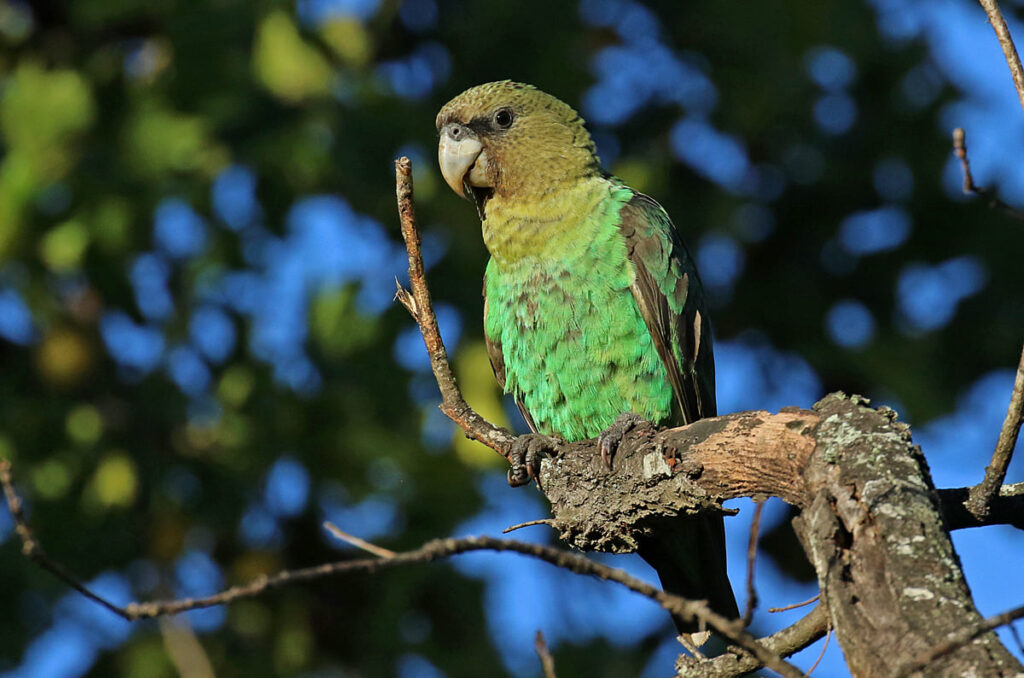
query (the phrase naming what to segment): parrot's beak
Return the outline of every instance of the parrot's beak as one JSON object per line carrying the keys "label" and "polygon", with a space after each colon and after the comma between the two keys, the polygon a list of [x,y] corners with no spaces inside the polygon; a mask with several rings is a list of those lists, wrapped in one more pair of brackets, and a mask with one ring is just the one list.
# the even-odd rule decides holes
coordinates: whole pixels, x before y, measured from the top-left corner
{"label": "parrot's beak", "polygon": [[475,185],[473,181],[479,173],[474,166],[483,149],[482,143],[465,128],[454,123],[443,128],[440,138],[438,150],[439,165],[443,176],[447,184],[461,197],[466,198],[464,184],[468,179],[471,185]]}

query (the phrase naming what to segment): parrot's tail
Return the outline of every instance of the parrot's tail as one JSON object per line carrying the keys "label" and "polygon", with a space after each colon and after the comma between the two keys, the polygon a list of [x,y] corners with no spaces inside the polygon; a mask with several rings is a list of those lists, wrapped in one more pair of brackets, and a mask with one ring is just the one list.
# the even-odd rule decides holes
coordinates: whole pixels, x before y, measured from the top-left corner
{"label": "parrot's tail", "polygon": [[[657,571],[664,590],[692,600],[706,600],[713,611],[729,619],[739,617],[737,603],[726,572],[726,554],[723,518],[719,516],[674,517],[639,545],[638,553]],[[694,634],[705,630],[699,622],[683,620],[673,615],[673,620],[680,634]]]}

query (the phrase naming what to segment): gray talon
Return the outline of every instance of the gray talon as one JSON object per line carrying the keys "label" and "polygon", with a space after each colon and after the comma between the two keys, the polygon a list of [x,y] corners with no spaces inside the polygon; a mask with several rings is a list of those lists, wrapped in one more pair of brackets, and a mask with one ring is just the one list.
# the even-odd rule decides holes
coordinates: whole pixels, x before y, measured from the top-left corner
{"label": "gray talon", "polygon": [[609,471],[613,469],[613,458],[626,434],[639,425],[648,423],[642,416],[631,413],[625,413],[619,415],[613,423],[599,435],[598,442],[602,460]]}
{"label": "gray talon", "polygon": [[521,486],[538,479],[541,463],[544,459],[557,456],[561,441],[556,438],[539,434],[525,434],[517,437],[513,443],[509,457],[510,467],[507,473],[507,479],[510,486],[515,487]]}

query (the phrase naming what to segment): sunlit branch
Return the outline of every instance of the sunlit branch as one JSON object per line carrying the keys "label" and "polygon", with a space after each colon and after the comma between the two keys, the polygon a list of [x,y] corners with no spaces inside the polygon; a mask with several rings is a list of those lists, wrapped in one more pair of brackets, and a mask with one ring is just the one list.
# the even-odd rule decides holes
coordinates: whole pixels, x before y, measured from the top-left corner
{"label": "sunlit branch", "polygon": [[1024,69],[1007,25],[996,0],[979,0],[987,15],[990,23],[994,30],[1007,62],[1022,109],[1024,111]]}
{"label": "sunlit branch", "polygon": [[1006,416],[990,463],[987,467],[985,476],[982,482],[971,490],[967,505],[972,514],[984,520],[990,510],[990,504],[998,496],[1017,442],[1018,436],[1024,416],[1024,349],[1021,356],[1017,369],[1013,388]]}
{"label": "sunlit branch", "polygon": [[395,161],[397,201],[402,233],[408,255],[411,292],[399,286],[395,297],[409,312],[417,323],[424,340],[433,373],[442,394],[441,411],[464,430],[468,436],[488,446],[507,458],[514,435],[508,431],[493,425],[478,414],[467,404],[456,383],[439,329],[426,282],[421,247],[421,240],[415,213],[411,161],[405,156]]}

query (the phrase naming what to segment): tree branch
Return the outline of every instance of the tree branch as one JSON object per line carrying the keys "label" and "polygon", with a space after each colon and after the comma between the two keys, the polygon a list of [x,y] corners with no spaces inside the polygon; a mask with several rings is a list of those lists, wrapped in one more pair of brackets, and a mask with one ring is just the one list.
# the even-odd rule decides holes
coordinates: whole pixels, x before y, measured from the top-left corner
{"label": "tree branch", "polygon": [[984,9],[993,28],[1006,59],[1022,109],[1024,111],[1024,70],[1007,25],[996,0],[978,0]]}
{"label": "tree branch", "polygon": [[0,479],[8,508],[15,522],[16,531],[22,542],[22,553],[82,595],[114,613],[128,620],[133,619],[124,610],[90,590],[60,564],[49,558],[29,527],[23,513],[22,502],[15,490],[11,474],[10,461],[0,458]]}
{"label": "tree branch", "polygon": [[991,501],[998,496],[1017,442],[1018,436],[1024,416],[1024,349],[1017,368],[1014,385],[1005,419],[990,463],[987,467],[985,476],[982,482],[971,490],[966,506],[970,512],[982,521],[989,513]]}
{"label": "tree branch", "polygon": [[557,678],[555,670],[554,660],[547,646],[543,633],[538,629],[535,639],[535,650],[541,662],[544,678]]}
{"label": "tree branch", "polygon": [[411,293],[399,285],[395,297],[407,309],[419,326],[429,357],[432,370],[442,394],[441,411],[464,430],[468,436],[486,445],[507,459],[514,436],[511,432],[495,426],[476,413],[465,401],[456,383],[438,327],[425,277],[420,238],[414,207],[411,162],[406,156],[395,161],[397,202],[402,234],[408,253]]}
{"label": "tree branch", "polygon": [[974,194],[986,200],[990,208],[995,208],[1018,220],[1024,221],[1024,213],[1012,207],[997,197],[993,191],[976,185],[970,167],[967,151],[965,131],[961,128],[955,128],[953,132],[953,150],[960,162],[963,176],[963,192],[968,195]]}
{"label": "tree branch", "polygon": [[[206,597],[132,603],[120,606],[88,590],[58,564],[46,558],[23,516],[20,499],[13,486],[8,462],[0,459],[0,480],[26,554],[72,587],[112,612],[129,621],[158,617],[230,603],[236,600],[254,597],[270,590],[297,583],[353,572],[371,573],[404,565],[429,562],[474,551],[514,552],[536,558],[577,574],[588,575],[615,582],[656,602],[673,615],[701,621],[755,656],[767,667],[788,678],[799,678],[802,673],[758,644],[757,639],[743,629],[741,620],[730,620],[711,611],[703,601],[692,601],[663,591],[622,571],[590,560],[580,555],[545,546],[483,536],[458,539],[435,539],[414,550],[401,553],[388,551],[377,558],[340,561],[280,572],[270,576],[261,576],[246,584],[232,587]],[[384,551],[371,544],[375,553]]]}
{"label": "tree branch", "polygon": [[[758,641],[769,651],[781,657],[788,657],[814,643],[825,635],[828,624],[828,612],[825,605],[819,604],[808,614],[792,625]],[[698,662],[684,655],[677,663],[678,678],[732,678],[743,675],[761,668],[762,664],[753,656],[737,648],[730,648],[720,656]]]}
{"label": "tree branch", "polygon": [[946,640],[921,653],[898,672],[897,676],[907,676],[926,667],[939,659],[946,657],[985,633],[1005,625],[1011,624],[1014,620],[1024,617],[1024,606],[1020,606],[997,615],[987,618],[973,627],[959,631],[952,635]]}
{"label": "tree branch", "polygon": [[984,518],[980,519],[967,508],[966,503],[973,488],[955,488],[938,490],[942,512],[948,528],[954,530],[1002,524],[1009,525],[1024,530],[1024,482],[1002,486],[999,493],[988,505],[989,509]]}

